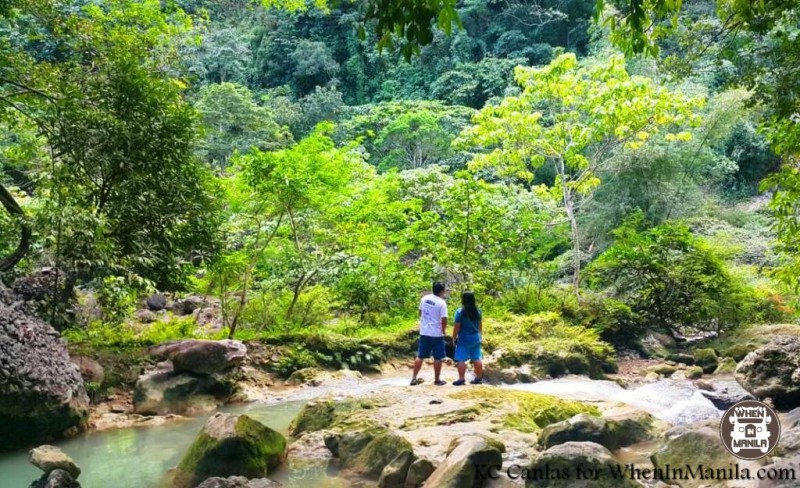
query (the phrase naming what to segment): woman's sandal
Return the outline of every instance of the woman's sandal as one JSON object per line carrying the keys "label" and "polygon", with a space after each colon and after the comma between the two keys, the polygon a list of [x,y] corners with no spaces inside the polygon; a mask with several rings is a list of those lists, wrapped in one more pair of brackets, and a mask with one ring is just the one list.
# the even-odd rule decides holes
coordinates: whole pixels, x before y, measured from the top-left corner
{"label": "woman's sandal", "polygon": [[434,382],[434,385],[441,386],[446,384],[446,382],[441,380],[438,380]]}
{"label": "woman's sandal", "polygon": [[466,383],[464,379],[460,379],[458,380],[453,382],[453,385],[456,386],[462,386]]}

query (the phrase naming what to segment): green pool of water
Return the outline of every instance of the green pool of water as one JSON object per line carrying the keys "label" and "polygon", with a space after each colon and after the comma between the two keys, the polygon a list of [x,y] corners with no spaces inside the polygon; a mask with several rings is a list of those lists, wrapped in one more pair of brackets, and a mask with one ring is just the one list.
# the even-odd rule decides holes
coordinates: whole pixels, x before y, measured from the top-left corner
{"label": "green pool of water", "polygon": [[[201,428],[207,416],[161,426],[119,429],[90,433],[55,443],[76,461],[82,472],[79,480],[83,488],[156,488],[162,486],[164,476],[169,469],[177,465]],[[309,464],[304,463],[302,468],[291,462],[269,477],[289,487],[318,486],[332,488],[344,487],[350,484],[336,476],[336,471],[326,466],[327,463]],[[229,407],[223,410],[235,413],[245,413],[276,430],[285,433],[291,421],[303,406],[303,400],[272,405],[257,404]],[[37,468],[28,463],[26,450],[0,454],[0,488],[25,488],[42,474]]]}

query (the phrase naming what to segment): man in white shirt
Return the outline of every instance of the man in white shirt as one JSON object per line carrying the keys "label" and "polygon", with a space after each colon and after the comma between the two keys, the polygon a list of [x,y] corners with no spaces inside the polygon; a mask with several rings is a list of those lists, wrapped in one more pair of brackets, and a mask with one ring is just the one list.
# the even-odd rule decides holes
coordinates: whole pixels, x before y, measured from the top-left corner
{"label": "man in white shirt", "polygon": [[416,379],[422,365],[423,360],[433,355],[435,379],[434,384],[444,386],[445,382],[440,380],[442,361],[445,356],[445,347],[444,336],[446,332],[448,312],[446,303],[443,297],[446,291],[445,286],[438,282],[433,284],[432,293],[426,295],[421,299],[419,307],[420,325],[420,335],[418,351],[413,370],[411,385],[417,385],[423,381]]}

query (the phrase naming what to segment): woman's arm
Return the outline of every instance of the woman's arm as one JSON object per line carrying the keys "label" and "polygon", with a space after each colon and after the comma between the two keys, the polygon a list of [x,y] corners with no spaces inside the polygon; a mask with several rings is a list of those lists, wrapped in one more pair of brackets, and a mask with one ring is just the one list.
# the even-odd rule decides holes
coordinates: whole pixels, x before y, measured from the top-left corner
{"label": "woman's arm", "polygon": [[479,321],[479,332],[481,335],[482,337],[483,333],[482,327],[483,323],[481,318]]}
{"label": "woman's arm", "polygon": [[454,323],[453,336],[453,340],[456,341],[459,333],[460,332],[461,324],[460,322],[456,322]]}

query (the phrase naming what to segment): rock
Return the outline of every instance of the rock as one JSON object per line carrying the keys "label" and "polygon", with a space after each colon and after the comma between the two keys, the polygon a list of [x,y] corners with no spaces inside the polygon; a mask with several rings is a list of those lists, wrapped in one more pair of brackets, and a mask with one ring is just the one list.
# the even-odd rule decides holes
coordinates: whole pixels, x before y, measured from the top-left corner
{"label": "rock", "polygon": [[176,372],[186,372],[203,375],[229,370],[237,367],[245,360],[247,353],[246,347],[242,342],[233,340],[196,340],[195,339],[172,341],[152,347],[149,351],[150,355],[158,359],[169,360],[173,363]]}
{"label": "rock", "polygon": [[777,336],[764,346],[748,354],[738,365],[734,374],[737,381],[750,393],[759,399],[772,398],[776,407],[780,409],[788,409],[800,405],[800,337],[788,336]]}
{"label": "rock", "polygon": [[[675,427],[665,432],[663,436],[664,442],[650,457],[653,464],[656,468],[664,468],[668,465],[673,466],[682,466],[691,460],[692,465],[719,466],[733,465],[738,461],[726,449],[720,439],[718,427],[719,420],[715,419],[695,424]],[[687,480],[681,483],[681,487],[698,487],[708,482],[699,478]]]}
{"label": "rock", "polygon": [[704,373],[709,374],[713,373],[718,368],[718,358],[714,349],[706,348],[708,349],[698,349],[694,350],[695,364],[701,367]]}
{"label": "rock", "polygon": [[707,381],[701,380],[696,380],[698,381],[694,381],[694,386],[700,390],[712,392],[716,389],[714,385],[711,383]]}
{"label": "rock", "polygon": [[418,458],[409,466],[405,484],[405,488],[416,488],[422,485],[431,475],[435,471],[435,467],[431,461],[423,458]]}
{"label": "rock", "polygon": [[703,375],[703,369],[699,366],[690,366],[685,370],[684,374],[687,379],[694,380],[701,378]]}
{"label": "rock", "polygon": [[607,422],[602,418],[585,414],[579,414],[567,420],[552,424],[544,428],[539,438],[539,443],[546,449],[553,446],[567,442],[582,442],[586,441],[599,443],[604,446],[606,441]]}
{"label": "rock", "polygon": [[194,415],[211,411],[227,402],[234,390],[234,382],[229,376],[218,374],[207,376],[199,376],[177,373],[168,369],[162,369],[142,375],[135,384],[133,400],[135,413],[144,414],[167,415],[165,414]]}
{"label": "rock", "polygon": [[193,487],[212,477],[242,476],[248,478],[262,478],[278,467],[284,459],[286,448],[286,440],[282,435],[245,415],[238,416],[222,413],[217,413],[209,419],[183,458],[175,472],[174,487]]}
{"label": "rock", "polygon": [[762,469],[764,473],[794,473],[790,476],[783,475],[783,479],[759,479],[754,486],[757,488],[795,488],[798,486],[797,473],[800,472],[800,456],[796,456],[788,459],[780,460],[772,464],[764,466]]}
{"label": "rock", "polygon": [[105,376],[103,367],[95,360],[91,358],[83,356],[79,356],[77,357],[72,357],[71,360],[74,364],[78,366],[79,371],[84,383],[94,383],[98,385],[103,383]]}
{"label": "rock", "polygon": [[379,488],[404,488],[410,466],[417,459],[412,451],[403,451],[391,462],[385,467],[381,473],[378,483]]}
{"label": "rock", "polygon": [[440,488],[480,487],[483,482],[476,474],[476,470],[487,471],[493,468],[500,469],[502,462],[502,454],[496,445],[482,436],[476,435],[468,435],[456,439],[454,447],[442,463],[430,476],[425,482],[425,486],[430,486]]}
{"label": "rock", "polygon": [[68,472],[60,469],[56,469],[44,475],[38,480],[31,484],[29,488],[80,488],[80,484],[72,478]]}
{"label": "rock", "polygon": [[653,422],[653,417],[643,412],[633,412],[623,416],[608,419],[584,414],[579,414],[567,420],[549,425],[542,432],[539,438],[539,443],[546,449],[556,445],[568,442],[594,442],[612,450],[651,438],[651,429]]}
{"label": "rock", "polygon": [[429,404],[433,405],[442,404],[444,400],[436,398],[438,399],[433,399],[429,401]]}
{"label": "rock", "polygon": [[737,363],[743,360],[746,355],[759,347],[755,344],[735,344],[730,347],[724,351],[724,356],[732,358]]}
{"label": "rock", "polygon": [[[324,429],[330,426],[334,420],[335,412],[335,406],[333,401],[318,401],[316,402],[310,402],[305,405],[292,422],[290,429],[291,435],[296,436],[304,432],[313,431]],[[339,454],[333,453],[335,457]]]}
{"label": "rock", "polygon": [[63,279],[65,275],[64,270],[58,271],[56,268],[44,267],[25,276],[20,277],[15,280],[11,287],[14,294],[16,294],[18,299],[25,301],[33,301],[35,302],[46,301],[53,297],[57,276],[61,278],[60,281],[59,291],[63,291]]}
{"label": "rock", "polygon": [[160,293],[155,294],[151,295],[145,300],[145,304],[148,309],[152,311],[158,311],[165,310],[167,306],[167,301],[166,296]]}
{"label": "rock", "polygon": [[674,338],[668,335],[653,331],[649,331],[641,340],[640,344],[643,351],[648,358],[665,358],[672,354],[676,347],[676,343]]}
{"label": "rock", "polygon": [[89,401],[78,367],[71,362],[65,344],[60,340],[58,332],[42,321],[19,310],[0,305],[0,451],[9,450],[58,438],[68,431],[82,430],[87,422]]}
{"label": "rock", "polygon": [[684,353],[677,353],[669,355],[667,359],[676,363],[688,365],[694,365],[695,359],[692,355]]}
{"label": "rock", "polygon": [[137,321],[147,324],[155,322],[158,320],[158,316],[152,311],[147,309],[140,309],[133,314]]}
{"label": "rock", "polygon": [[190,315],[196,310],[200,309],[204,305],[205,301],[202,297],[197,296],[189,296],[182,299],[176,300],[171,304],[170,308],[174,314],[181,316]]}
{"label": "rock", "polygon": [[320,370],[319,368],[310,367],[298,370],[292,373],[286,381],[286,384],[298,386],[301,385],[316,387],[329,382],[350,379],[359,379],[364,378],[359,371],[343,370],[333,372]]}
{"label": "rock", "polygon": [[192,314],[193,318],[198,326],[203,327],[211,331],[218,331],[222,329],[223,325],[223,321],[221,315],[221,309],[219,303],[212,303],[208,306],[206,306],[196,309]]}
{"label": "rock", "polygon": [[[619,479],[612,476],[611,470],[616,468],[617,464],[610,451],[601,445],[591,442],[569,442],[551,447],[537,456],[529,467],[529,477],[526,481],[526,487],[601,488],[639,488],[640,484],[628,478]],[[578,480],[578,465],[585,472],[589,470],[596,472],[598,476],[590,480]],[[552,475],[557,472],[563,473],[567,475],[552,480]]]}
{"label": "rock", "polygon": [[59,448],[51,445],[42,445],[31,450],[29,454],[29,462],[47,474],[56,469],[60,469],[66,471],[73,479],[77,479],[81,473],[80,469],[70,457]]}
{"label": "rock", "polygon": [[650,373],[654,373],[660,376],[667,377],[671,376],[673,374],[677,371],[677,367],[667,364],[658,364],[647,369],[646,372]]}
{"label": "rock", "polygon": [[275,481],[266,478],[250,479],[240,476],[232,476],[227,478],[217,477],[209,478],[196,487],[199,488],[279,488],[283,485]]}
{"label": "rock", "polygon": [[343,468],[359,475],[377,479],[386,467],[402,453],[406,451],[413,452],[411,444],[403,438],[384,428],[375,428],[359,432],[348,432],[340,437],[337,451]]}
{"label": "rock", "polygon": [[717,367],[714,372],[714,374],[729,374],[734,372],[737,365],[736,361],[733,358],[727,357],[722,359],[722,360]]}
{"label": "rock", "polygon": [[708,391],[701,389],[701,394],[707,398],[713,403],[715,407],[721,410],[726,410],[735,404],[741,401],[754,399],[755,398],[735,382],[727,382],[712,387],[713,391]]}

